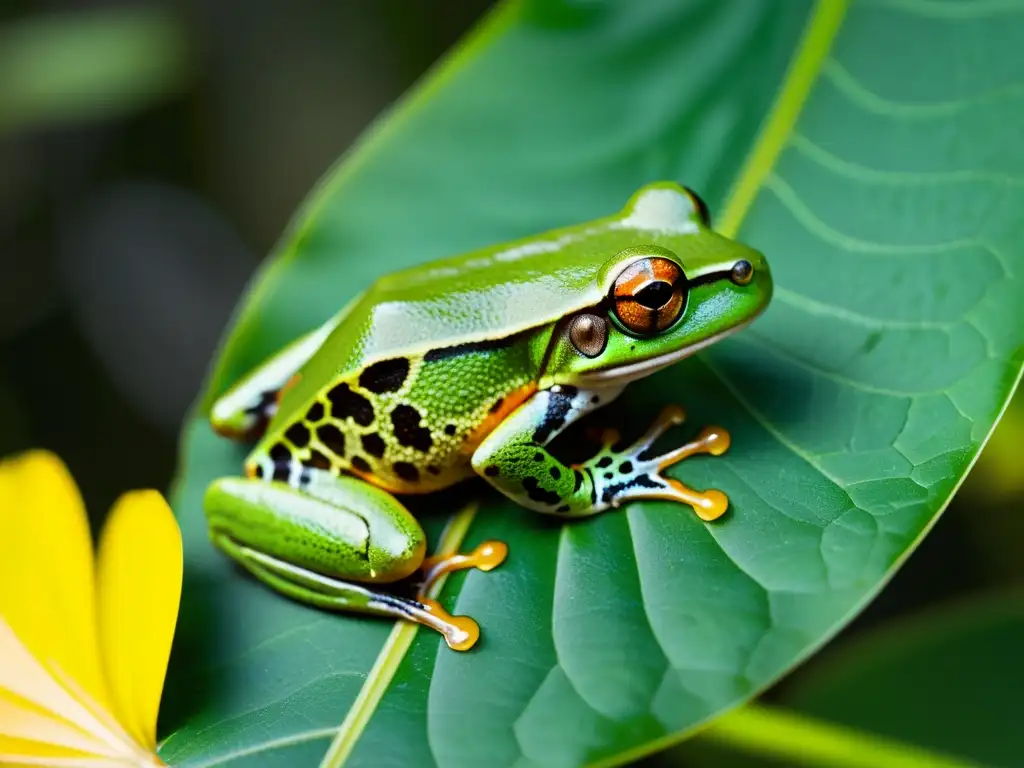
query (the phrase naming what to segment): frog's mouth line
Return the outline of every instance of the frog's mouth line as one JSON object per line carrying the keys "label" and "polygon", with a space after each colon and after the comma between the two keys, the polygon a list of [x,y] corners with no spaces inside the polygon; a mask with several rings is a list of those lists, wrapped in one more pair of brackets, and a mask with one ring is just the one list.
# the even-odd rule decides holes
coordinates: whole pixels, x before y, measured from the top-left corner
{"label": "frog's mouth line", "polygon": [[761,313],[758,313],[739,324],[707,338],[696,344],[667,354],[619,367],[588,372],[579,377],[578,383],[582,385],[593,383],[619,383],[626,384],[644,377],[686,358],[743,329],[759,317]]}

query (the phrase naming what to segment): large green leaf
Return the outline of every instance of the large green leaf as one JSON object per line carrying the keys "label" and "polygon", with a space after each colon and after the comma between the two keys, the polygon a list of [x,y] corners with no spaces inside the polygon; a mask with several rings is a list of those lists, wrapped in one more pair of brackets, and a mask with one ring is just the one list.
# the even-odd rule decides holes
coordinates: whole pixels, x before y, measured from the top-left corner
{"label": "large green leaf", "polygon": [[279,345],[321,321],[377,275],[406,265],[615,211],[635,188],[655,178],[680,179],[704,192],[725,230],[766,252],[779,288],[765,318],[734,339],[631,388],[621,409],[637,430],[667,401],[682,401],[695,426],[718,421],[733,431],[733,448],[725,458],[687,461],[677,474],[697,487],[720,486],[733,500],[730,515],[711,526],[667,503],[644,503],[560,528],[476,486],[418,504],[433,535],[469,493],[482,499],[464,544],[504,538],[512,552],[500,570],[453,577],[443,592],[447,607],[478,618],[485,637],[468,655],[450,652],[433,633],[398,630],[380,621],[327,615],[287,602],[239,574],[205,540],[200,496],[212,477],[237,472],[244,451],[215,438],[200,417],[187,424],[176,506],[186,536],[187,589],[163,727],[170,735],[161,752],[172,765],[314,765],[331,746],[326,765],[565,765],[620,760],[669,741],[752,696],[825,641],[872,597],[932,524],[984,442],[1019,375],[1024,334],[1024,205],[1019,147],[1024,28],[1014,4],[897,0],[853,4],[740,0],[540,1],[504,4],[459,51],[376,127],[319,189],[248,298],[212,377],[205,402]]}

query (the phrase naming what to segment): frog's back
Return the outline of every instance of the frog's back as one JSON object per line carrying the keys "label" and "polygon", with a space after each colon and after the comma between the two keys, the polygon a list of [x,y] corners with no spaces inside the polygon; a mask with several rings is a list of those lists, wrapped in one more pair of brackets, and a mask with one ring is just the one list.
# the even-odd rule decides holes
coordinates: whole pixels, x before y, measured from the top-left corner
{"label": "frog's back", "polygon": [[639,245],[663,246],[683,257],[696,240],[690,198],[677,184],[659,183],[644,187],[615,215],[404,269],[379,278],[354,306],[323,347],[326,371],[331,365],[339,372],[353,372],[389,356],[414,354],[492,340],[542,326],[601,301],[606,293],[600,269],[621,251]]}
{"label": "frog's back", "polygon": [[661,185],[639,193],[619,215],[404,270],[381,278],[356,302],[283,395],[277,413],[251,459],[251,472],[285,474],[303,471],[298,466],[351,472],[398,493],[425,492],[449,485],[470,475],[469,455],[488,430],[535,390],[539,367],[554,324],[570,313],[599,303],[605,295],[599,268],[621,250],[643,243],[679,249],[694,230],[688,219],[676,212],[636,215],[645,195],[680,194]]}

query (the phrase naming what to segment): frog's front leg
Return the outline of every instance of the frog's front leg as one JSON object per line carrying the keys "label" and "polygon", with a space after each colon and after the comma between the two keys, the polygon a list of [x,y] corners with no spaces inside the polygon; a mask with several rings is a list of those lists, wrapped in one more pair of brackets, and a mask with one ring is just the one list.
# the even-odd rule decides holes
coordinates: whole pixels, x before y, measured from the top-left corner
{"label": "frog's front leg", "polygon": [[673,478],[662,477],[661,470],[699,452],[721,455],[729,446],[729,435],[721,428],[707,428],[693,441],[663,455],[654,455],[650,447],[668,427],[683,422],[683,410],[675,406],[666,408],[645,435],[628,448],[619,446],[619,435],[612,430],[605,431],[601,452],[579,465],[567,466],[548,452],[545,446],[568,425],[593,408],[600,407],[616,396],[620,390],[590,391],[569,386],[556,386],[537,393],[502,422],[479,446],[472,458],[474,469],[498,490],[522,505],[540,512],[570,517],[589,516],[632,499],[669,499],[688,504],[703,520],[712,520],[725,513],[728,502],[724,494],[717,490],[695,491]]}
{"label": "frog's front leg", "polygon": [[[311,469],[301,490],[282,482],[227,477],[215,481],[208,490],[204,502],[210,536],[214,544],[269,586],[293,599],[322,608],[366,613],[417,622],[440,632],[452,649],[467,650],[479,637],[478,625],[469,617],[451,616],[434,600],[405,598],[370,586],[398,581],[415,573],[423,563],[427,540],[420,525],[392,495],[358,479]],[[466,556],[452,567],[493,567],[493,556],[474,559]]]}

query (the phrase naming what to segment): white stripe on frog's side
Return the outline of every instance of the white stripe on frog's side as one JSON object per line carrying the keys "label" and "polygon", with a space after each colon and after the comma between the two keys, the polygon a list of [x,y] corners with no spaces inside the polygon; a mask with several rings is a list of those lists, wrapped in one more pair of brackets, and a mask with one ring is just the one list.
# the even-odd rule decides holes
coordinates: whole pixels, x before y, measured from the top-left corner
{"label": "white stripe on frog's side", "polygon": [[252,459],[250,466],[256,469],[256,477],[266,481],[276,481],[286,483],[296,488],[300,487],[303,469],[302,464],[292,458],[282,461],[276,461],[265,453],[256,458]]}

